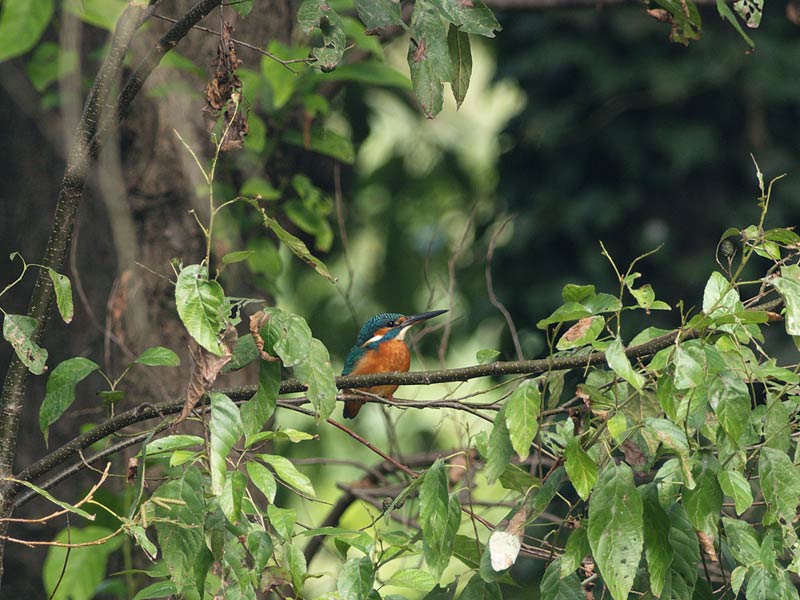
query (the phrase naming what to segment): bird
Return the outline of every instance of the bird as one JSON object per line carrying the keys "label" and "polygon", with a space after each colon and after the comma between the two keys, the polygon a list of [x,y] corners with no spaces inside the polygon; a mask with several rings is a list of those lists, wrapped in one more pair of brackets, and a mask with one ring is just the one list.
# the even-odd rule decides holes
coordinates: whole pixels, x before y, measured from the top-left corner
{"label": "bird", "polygon": [[[367,320],[360,329],[356,343],[347,354],[342,375],[357,375],[390,372],[407,372],[410,366],[410,352],[405,339],[408,330],[414,325],[447,312],[446,310],[436,310],[407,316],[397,313],[381,313]],[[364,403],[364,399],[352,398],[345,401],[343,416],[349,419],[355,418]],[[399,386],[393,384],[374,386],[363,390],[389,399]]]}

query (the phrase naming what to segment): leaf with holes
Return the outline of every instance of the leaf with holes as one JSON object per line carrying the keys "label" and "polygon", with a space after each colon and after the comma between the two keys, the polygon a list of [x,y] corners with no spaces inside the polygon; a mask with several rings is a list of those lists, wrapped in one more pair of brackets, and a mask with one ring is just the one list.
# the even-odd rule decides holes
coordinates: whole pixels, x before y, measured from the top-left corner
{"label": "leaf with holes", "polygon": [[22,363],[34,374],[42,374],[46,369],[45,364],[49,353],[33,341],[32,337],[37,325],[36,319],[28,316],[9,314],[5,314],[3,321],[3,337],[11,344]]}

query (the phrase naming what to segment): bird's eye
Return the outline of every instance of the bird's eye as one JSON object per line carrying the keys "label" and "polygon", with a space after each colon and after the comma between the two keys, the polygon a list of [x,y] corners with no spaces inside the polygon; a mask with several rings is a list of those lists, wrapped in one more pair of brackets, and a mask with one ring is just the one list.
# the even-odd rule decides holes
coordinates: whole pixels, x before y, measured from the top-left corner
{"label": "bird's eye", "polygon": [[396,321],[394,320],[392,320],[387,323],[388,328],[389,327],[394,327],[396,325]]}

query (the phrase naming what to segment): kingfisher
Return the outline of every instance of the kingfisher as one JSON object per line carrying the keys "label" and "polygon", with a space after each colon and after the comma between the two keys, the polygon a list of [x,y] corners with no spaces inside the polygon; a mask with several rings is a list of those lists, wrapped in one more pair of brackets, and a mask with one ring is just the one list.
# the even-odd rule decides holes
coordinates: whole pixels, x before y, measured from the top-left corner
{"label": "kingfisher", "polygon": [[[392,372],[407,372],[410,366],[410,352],[405,340],[405,335],[412,326],[446,312],[446,310],[436,310],[407,316],[396,313],[384,313],[376,315],[364,323],[359,332],[356,343],[347,355],[342,375],[355,375]],[[352,419],[357,415],[364,402],[362,399],[347,399],[345,403],[343,414],[345,418]],[[363,390],[389,399],[399,386],[394,384],[376,386]]]}

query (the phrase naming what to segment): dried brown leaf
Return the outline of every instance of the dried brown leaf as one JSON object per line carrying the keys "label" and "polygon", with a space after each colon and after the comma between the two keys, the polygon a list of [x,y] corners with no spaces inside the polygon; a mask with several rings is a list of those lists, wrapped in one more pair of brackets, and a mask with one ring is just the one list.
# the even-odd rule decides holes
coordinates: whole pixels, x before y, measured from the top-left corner
{"label": "dried brown leaf", "polygon": [[221,369],[231,360],[234,346],[238,338],[238,334],[233,326],[229,325],[221,339],[224,350],[223,355],[219,356],[211,353],[197,345],[193,353],[194,365],[192,374],[187,389],[186,399],[181,413],[171,425],[174,430],[186,419],[205,393],[215,382]]}
{"label": "dried brown leaf", "polygon": [[138,474],[138,469],[139,463],[138,458],[134,457],[130,457],[128,461],[127,468],[127,472],[126,477],[127,483],[132,484],[135,480]]}
{"label": "dried brown leaf", "polygon": [[714,537],[706,534],[701,531],[697,531],[696,533],[702,550],[706,557],[713,562],[718,562],[718,558],[714,546]]}
{"label": "dried brown leaf", "polygon": [[590,316],[580,319],[576,324],[571,327],[561,337],[567,341],[573,341],[582,337],[593,323],[593,317]]}
{"label": "dried brown leaf", "polygon": [[268,320],[269,316],[263,311],[259,311],[250,316],[249,323],[249,330],[252,335],[261,359],[271,362],[275,362],[279,360],[278,358],[271,355],[264,350],[264,342],[260,335],[260,331]]}

